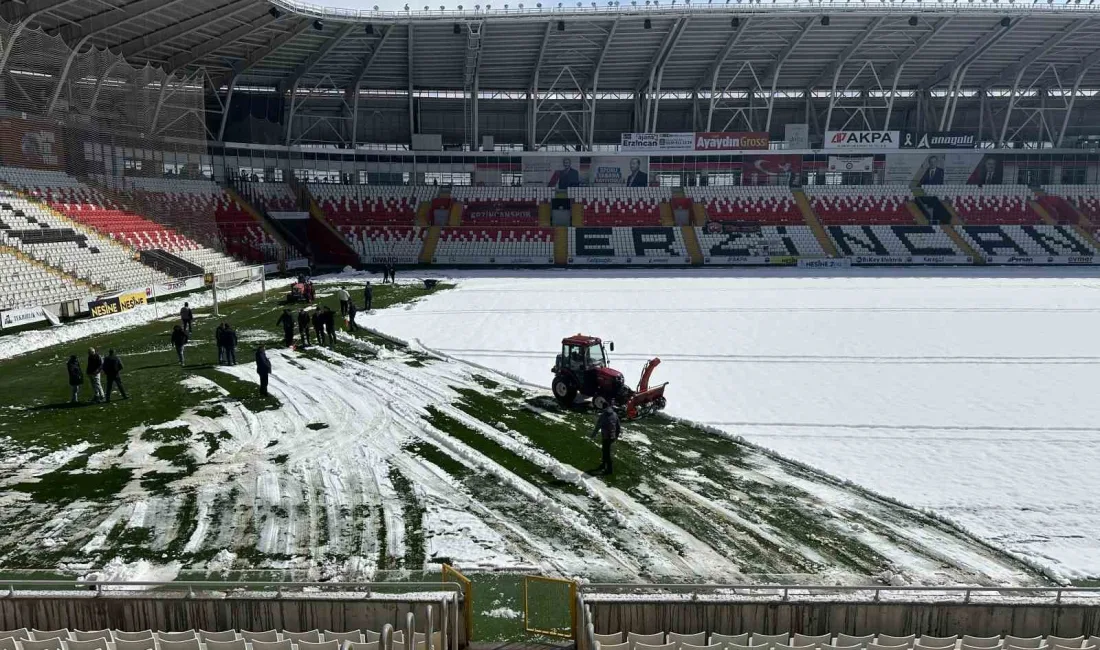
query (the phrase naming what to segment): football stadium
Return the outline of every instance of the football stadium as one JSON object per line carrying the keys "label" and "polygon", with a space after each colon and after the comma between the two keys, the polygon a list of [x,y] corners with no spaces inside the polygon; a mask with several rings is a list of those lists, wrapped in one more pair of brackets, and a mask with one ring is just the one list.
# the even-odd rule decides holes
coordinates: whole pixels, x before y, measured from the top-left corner
{"label": "football stadium", "polygon": [[1100,643],[1100,354],[1100,82],[1100,9],[1087,0],[614,0],[421,6],[342,0],[3,0],[0,12],[0,650],[406,650],[750,650],[1096,650]]}

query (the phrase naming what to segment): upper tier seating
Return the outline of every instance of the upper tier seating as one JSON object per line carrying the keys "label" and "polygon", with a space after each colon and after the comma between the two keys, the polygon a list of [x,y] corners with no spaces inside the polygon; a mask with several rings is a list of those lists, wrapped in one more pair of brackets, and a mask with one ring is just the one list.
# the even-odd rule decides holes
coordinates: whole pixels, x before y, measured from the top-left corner
{"label": "upper tier seating", "polygon": [[0,192],[0,243],[16,248],[36,259],[65,272],[113,291],[142,287],[152,283],[164,283],[173,280],[169,276],[144,265],[134,259],[130,250],[92,232],[81,232],[73,228],[71,223],[40,204],[20,198],[9,192]]}
{"label": "upper tier seating", "polygon": [[290,187],[282,183],[267,183],[254,182],[241,184],[259,201],[261,207],[268,212],[293,212],[298,211],[298,201]]}
{"label": "upper tier seating", "polygon": [[585,226],[657,226],[661,224],[660,204],[671,196],[669,188],[655,187],[636,188],[610,187],[580,187],[568,189],[569,197],[583,205]]}
{"label": "upper tier seating", "polygon": [[[213,181],[167,178],[127,178],[131,194],[144,211],[170,223],[184,224],[201,232],[215,227],[221,248],[238,257],[257,263],[277,258],[278,245],[256,220]],[[219,260],[220,265],[229,265],[225,260]]]}
{"label": "upper tier seating", "polygon": [[720,258],[789,256],[824,257],[825,253],[809,226],[803,225],[791,226],[760,226],[759,231],[737,232],[709,232],[704,226],[695,228],[705,264],[711,261],[721,263]]}
{"label": "upper tier seating", "polygon": [[477,227],[443,228],[434,254],[439,263],[470,263],[475,264],[502,263],[529,258],[532,263],[552,263],[554,252],[554,230],[550,228],[499,228]]}
{"label": "upper tier seating", "polygon": [[1028,202],[1034,198],[1030,189],[1023,185],[987,185],[982,187],[969,185],[944,185],[925,187],[925,191],[950,203],[964,222],[973,225],[1036,224],[1042,223],[1040,216],[1032,209]]}
{"label": "upper tier seating", "polygon": [[387,186],[324,184],[309,184],[308,188],[329,220],[336,225],[414,225],[417,209],[420,203],[436,195],[437,188],[421,186]]}
{"label": "upper tier seating", "polygon": [[1062,198],[1067,201],[1089,220],[1095,222],[1100,221],[1100,185],[1051,185],[1044,188],[1045,192],[1051,196],[1039,198],[1040,204],[1047,208],[1050,215],[1061,223],[1077,223],[1076,215],[1062,213],[1055,204],[1053,211],[1050,199]]}
{"label": "upper tier seating", "polygon": [[473,187],[462,186],[452,189],[451,197],[463,204],[463,223],[467,225],[490,226],[529,225],[537,225],[539,204],[553,199],[554,189],[545,187]]}
{"label": "upper tier seating", "polygon": [[72,300],[88,301],[92,298],[89,292],[78,284],[10,254],[0,252],[0,285],[4,289],[0,294],[0,311],[15,308],[55,304]]}
{"label": "upper tier seating", "polygon": [[814,186],[805,189],[811,207],[823,225],[914,224],[914,218],[908,209],[907,203],[912,197],[909,188],[904,186]]}
{"label": "upper tier seating", "polygon": [[378,226],[344,225],[339,227],[340,232],[351,242],[353,248],[359,255],[362,262],[368,264],[384,263],[389,262],[400,264],[416,264],[419,259],[427,229],[407,226]]}
{"label": "upper tier seating", "polygon": [[695,201],[704,205],[708,219],[715,221],[744,221],[769,225],[804,225],[804,220],[800,210],[789,189],[783,186],[715,186],[711,187],[685,187],[685,193]]}
{"label": "upper tier seating", "polygon": [[78,222],[93,228],[100,232],[137,250],[160,249],[174,253],[186,250],[195,250],[201,248],[197,243],[173,230],[137,215],[132,214],[124,210],[102,208],[92,204],[70,204],[54,203],[50,206]]}

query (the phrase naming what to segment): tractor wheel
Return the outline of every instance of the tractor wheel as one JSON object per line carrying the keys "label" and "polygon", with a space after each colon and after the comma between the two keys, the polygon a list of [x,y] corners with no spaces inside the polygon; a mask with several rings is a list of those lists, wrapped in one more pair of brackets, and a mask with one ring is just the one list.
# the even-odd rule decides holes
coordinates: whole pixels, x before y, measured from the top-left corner
{"label": "tractor wheel", "polygon": [[552,386],[552,390],[557,401],[564,406],[569,406],[573,404],[577,394],[577,387],[568,377],[560,375],[554,378]]}
{"label": "tractor wheel", "polygon": [[601,411],[607,406],[608,402],[607,398],[602,395],[597,395],[593,397],[592,402],[593,407],[598,411]]}

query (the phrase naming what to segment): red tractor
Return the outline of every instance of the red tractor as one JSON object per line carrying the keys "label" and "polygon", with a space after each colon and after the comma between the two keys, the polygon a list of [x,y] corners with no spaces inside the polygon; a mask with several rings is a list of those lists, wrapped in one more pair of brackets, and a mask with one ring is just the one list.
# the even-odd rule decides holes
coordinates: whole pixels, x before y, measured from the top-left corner
{"label": "red tractor", "polygon": [[[601,409],[609,402],[628,419],[634,419],[665,408],[664,390],[668,383],[649,388],[648,382],[652,372],[660,362],[659,357],[646,362],[636,391],[625,385],[622,373],[609,367],[608,358],[601,339],[579,334],[563,339],[561,353],[556,358],[552,388],[555,397],[562,405],[572,405],[578,393],[591,398],[594,408]],[[609,349],[614,352],[614,344],[609,342]]]}

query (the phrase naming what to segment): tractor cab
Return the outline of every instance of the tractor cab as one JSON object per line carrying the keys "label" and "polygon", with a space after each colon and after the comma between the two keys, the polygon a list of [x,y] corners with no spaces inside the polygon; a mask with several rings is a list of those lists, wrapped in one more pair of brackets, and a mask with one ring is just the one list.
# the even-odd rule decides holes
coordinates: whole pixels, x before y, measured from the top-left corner
{"label": "tractor cab", "polygon": [[562,352],[559,358],[559,366],[574,372],[583,372],[608,367],[608,359],[601,340],[597,338],[578,335],[564,339],[562,343]]}

